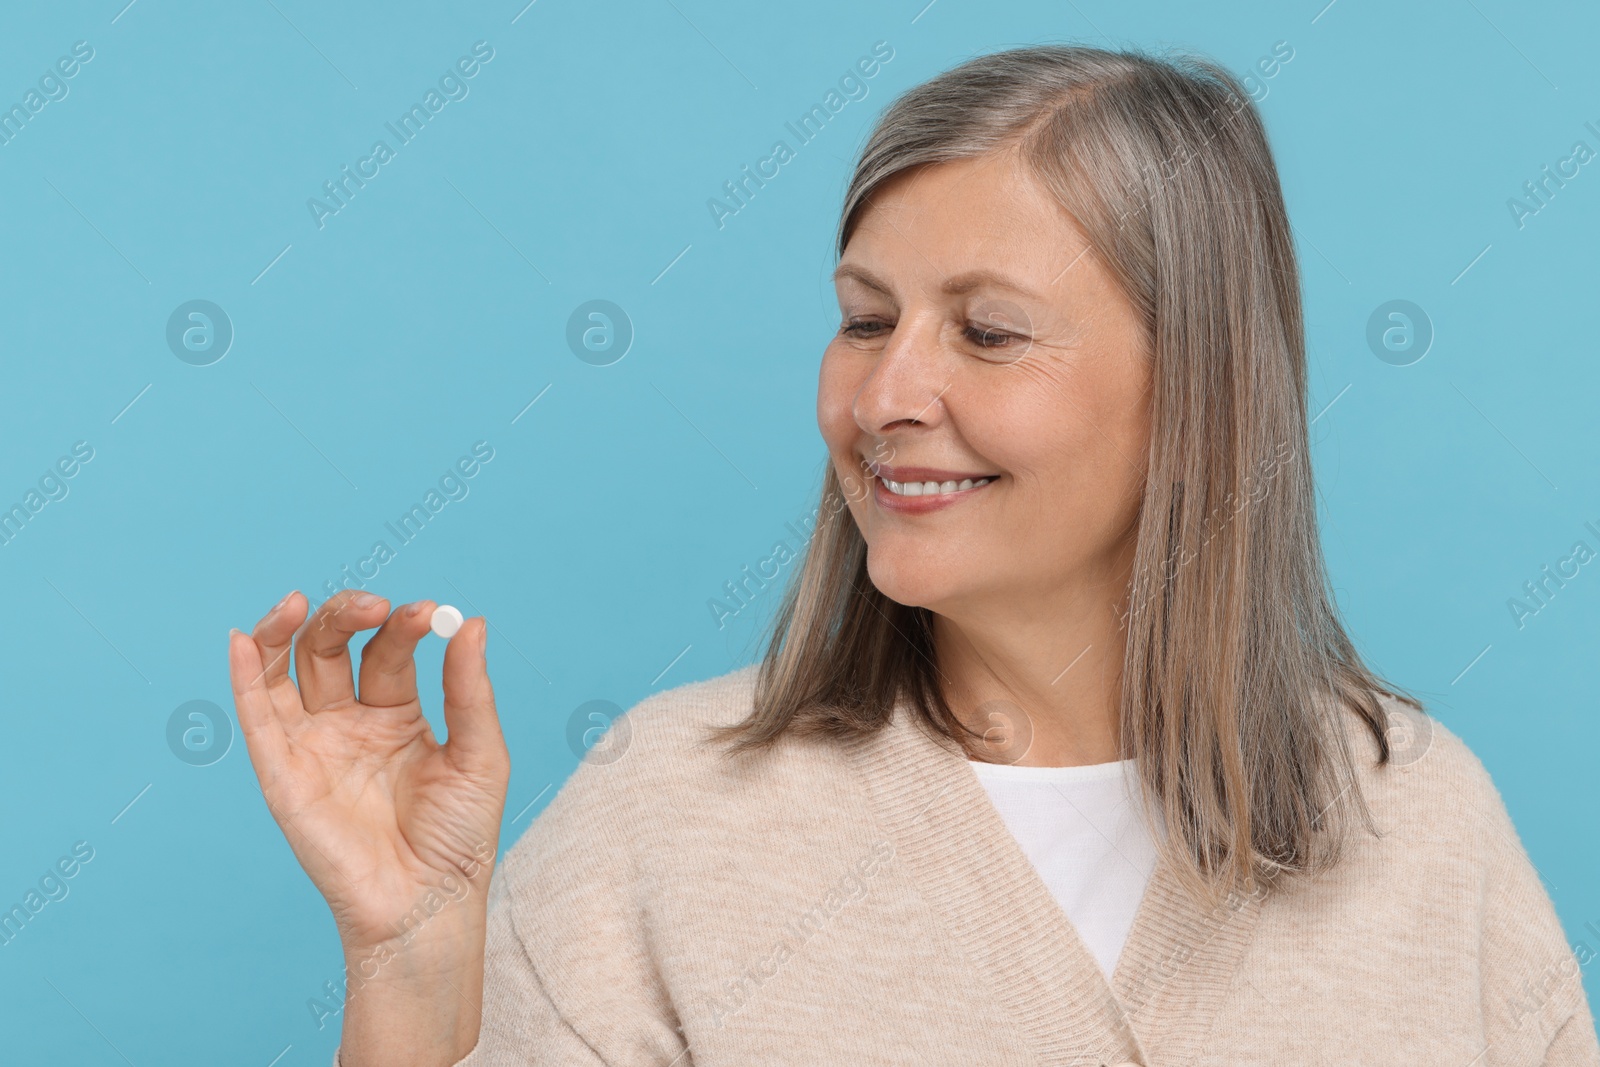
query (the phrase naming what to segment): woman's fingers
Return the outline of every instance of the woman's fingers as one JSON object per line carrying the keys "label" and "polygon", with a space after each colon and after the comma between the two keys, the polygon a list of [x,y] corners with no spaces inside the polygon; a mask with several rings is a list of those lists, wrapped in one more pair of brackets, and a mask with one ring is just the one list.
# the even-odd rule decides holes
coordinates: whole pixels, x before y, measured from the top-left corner
{"label": "woman's fingers", "polygon": [[414,654],[417,644],[430,630],[433,601],[424,600],[403,606],[395,610],[380,627],[376,635],[362,648],[360,660],[359,701],[365,705],[381,708],[402,705],[418,700]]}
{"label": "woman's fingers", "polygon": [[387,600],[369,593],[345,589],[340,591],[319,607],[299,633],[294,647],[295,669],[301,696],[306,712],[311,714],[355,702],[355,688],[348,642],[353,634],[380,624],[387,614]]}
{"label": "woman's fingers", "polygon": [[251,635],[259,649],[262,666],[260,670],[262,683],[270,690],[277,683],[288,678],[290,663],[290,647],[296,629],[303,618],[307,601],[298,591],[292,591],[270,610],[255,626]]}
{"label": "woman's fingers", "polygon": [[264,670],[258,642],[236,629],[229,636],[229,669],[237,714],[252,764],[264,789],[273,781],[288,758],[288,745],[285,731],[263,678]]}
{"label": "woman's fingers", "polygon": [[483,616],[467,619],[446,647],[443,665],[444,714],[448,733],[446,748],[456,766],[469,771],[509,773],[509,762],[495,707],[493,691],[487,672],[484,651],[487,624]]}

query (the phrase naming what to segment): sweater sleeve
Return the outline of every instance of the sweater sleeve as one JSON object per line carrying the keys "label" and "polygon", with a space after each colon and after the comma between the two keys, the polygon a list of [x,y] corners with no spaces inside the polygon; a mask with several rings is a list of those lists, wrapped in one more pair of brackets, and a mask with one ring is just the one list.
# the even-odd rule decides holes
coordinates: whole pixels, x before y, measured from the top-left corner
{"label": "sweater sleeve", "polygon": [[[487,920],[482,1017],[478,1041],[473,1050],[453,1067],[605,1067],[605,1062],[588,1046],[558,1012],[533,967],[526,948],[513,925],[508,906],[492,907]],[[336,1049],[332,1067],[343,1067]]]}
{"label": "sweater sleeve", "polygon": [[1594,1021],[1586,1004],[1564,1023],[1547,1050],[1541,1067],[1595,1067],[1600,1064],[1600,1047]]}
{"label": "sweater sleeve", "polygon": [[501,906],[492,910],[487,924],[483,1014],[478,1045],[455,1067],[605,1067],[604,1062],[559,1013],[533,966],[527,948],[516,931],[509,907]]}
{"label": "sweater sleeve", "polygon": [[1482,1018],[1487,1049],[1484,1066],[1545,1063],[1554,1067],[1600,1067],[1594,1028],[1582,982],[1582,966],[1566,935],[1540,874],[1519,837],[1502,798],[1482,764],[1473,757],[1462,789],[1474,813],[1482,867],[1479,959]]}

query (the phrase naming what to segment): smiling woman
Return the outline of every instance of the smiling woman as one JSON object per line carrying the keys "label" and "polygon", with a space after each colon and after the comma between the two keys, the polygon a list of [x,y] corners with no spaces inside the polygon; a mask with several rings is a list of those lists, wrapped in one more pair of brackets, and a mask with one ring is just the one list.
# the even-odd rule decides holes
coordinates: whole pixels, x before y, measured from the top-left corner
{"label": "smiling woman", "polygon": [[[338,1065],[689,1064],[1217,1065],[1339,1063],[1600,1067],[1600,1051],[1575,955],[1485,767],[1461,740],[1363,664],[1333,605],[1316,531],[1298,273],[1282,193],[1261,120],[1236,78],[1204,59],[1043,45],[977,57],[906,93],[882,115],[857,161],[837,233],[840,325],[821,358],[816,415],[829,460],[814,532],[791,575],[761,663],[651,696],[623,716],[627,743],[584,761],[485,883],[472,864],[498,843],[510,765],[483,656],[485,619],[467,619],[444,653],[445,746],[422,718],[412,655],[432,607],[340,592],[310,617],[294,592],[229,648],[239,719],[269,807],[335,915],[348,961],[385,954],[385,969],[346,1004]],[[464,874],[471,893],[402,943],[392,925],[429,888]],[[347,642],[376,625],[361,658],[359,700]]]}
{"label": "smiling woman", "polygon": [[[1138,757],[1148,798],[1158,802],[1183,854],[1172,855],[1196,892],[1228,892],[1254,873],[1302,869],[1333,860],[1343,824],[1334,807],[1359,801],[1338,721],[1319,701],[1336,698],[1385,746],[1379,682],[1361,664],[1325,594],[1314,525],[1295,263],[1286,215],[1259,119],[1222,72],[1180,80],[1126,60],[1076,52],[1069,66],[1048,55],[991,69],[1012,79],[981,96],[953,73],[899,100],[869,141],[846,201],[837,278],[843,324],[822,362],[817,415],[836,469],[887,441],[896,451],[874,494],[852,504],[805,563],[827,594],[797,601],[767,661],[744,742],[758,745],[790,728],[874,730],[899,691],[911,693],[927,723],[952,738],[974,737],[959,711],[1004,698],[1024,715],[1032,747],[1016,761],[1067,766]],[[1208,515],[1250,492],[1244,479],[1291,448],[1289,468],[1254,507],[1202,543]]]}

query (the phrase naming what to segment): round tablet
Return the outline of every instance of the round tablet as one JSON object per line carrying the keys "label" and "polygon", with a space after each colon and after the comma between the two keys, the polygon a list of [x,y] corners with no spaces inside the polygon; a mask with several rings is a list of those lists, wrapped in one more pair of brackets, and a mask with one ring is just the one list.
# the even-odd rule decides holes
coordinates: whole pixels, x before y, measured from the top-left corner
{"label": "round tablet", "polygon": [[452,638],[459,630],[463,623],[463,614],[456,608],[449,605],[439,605],[431,615],[431,628],[434,633],[446,639]]}

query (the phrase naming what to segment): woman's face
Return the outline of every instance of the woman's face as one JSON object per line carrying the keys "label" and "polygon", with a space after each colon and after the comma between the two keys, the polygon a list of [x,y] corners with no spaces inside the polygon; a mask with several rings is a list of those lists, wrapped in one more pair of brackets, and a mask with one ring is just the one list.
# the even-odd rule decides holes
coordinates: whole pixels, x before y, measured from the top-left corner
{"label": "woman's face", "polygon": [[1009,152],[903,172],[879,189],[861,215],[835,276],[842,328],[826,348],[819,379],[818,422],[856,521],[869,547],[869,577],[892,600],[954,616],[1008,613],[1083,594],[1120,596],[1133,546],[1148,446],[1148,346],[1136,313],[1070,218]]}

